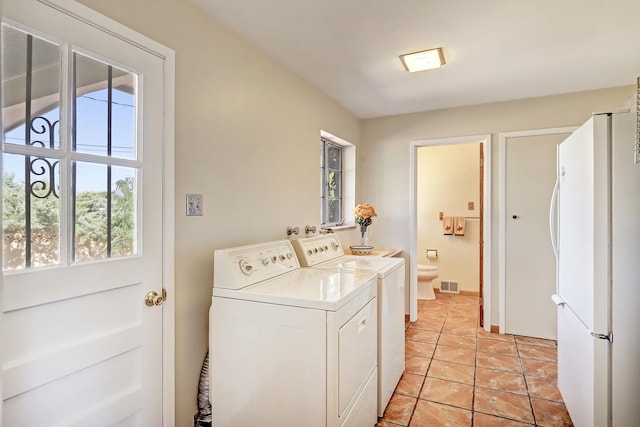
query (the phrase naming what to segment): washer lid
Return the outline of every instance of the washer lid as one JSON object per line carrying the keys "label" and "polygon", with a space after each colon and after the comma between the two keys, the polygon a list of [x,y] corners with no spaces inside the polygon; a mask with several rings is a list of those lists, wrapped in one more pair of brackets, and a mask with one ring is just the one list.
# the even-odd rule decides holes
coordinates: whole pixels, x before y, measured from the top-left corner
{"label": "washer lid", "polygon": [[377,275],[371,272],[318,269],[301,269],[238,290],[213,287],[213,297],[223,297],[284,305],[333,311],[337,310],[361,292],[366,292],[370,286],[375,286]]}

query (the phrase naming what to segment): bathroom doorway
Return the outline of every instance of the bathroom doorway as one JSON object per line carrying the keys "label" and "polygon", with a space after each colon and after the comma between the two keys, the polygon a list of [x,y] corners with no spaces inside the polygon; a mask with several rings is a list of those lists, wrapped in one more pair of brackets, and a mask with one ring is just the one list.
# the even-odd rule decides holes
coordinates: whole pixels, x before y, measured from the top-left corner
{"label": "bathroom doorway", "polygon": [[[410,321],[417,321],[418,286],[426,285],[418,282],[417,264],[428,264],[438,267],[439,277],[433,281],[433,287],[438,291],[442,281],[447,282],[443,287],[469,295],[478,295],[480,304],[480,324],[490,332],[490,321],[484,322],[484,311],[490,312],[490,233],[485,218],[490,218],[490,155],[490,135],[414,141],[411,148],[412,186],[410,286]],[[445,225],[456,221],[464,227],[458,233],[445,231]],[[413,319],[414,306],[417,312]]]}

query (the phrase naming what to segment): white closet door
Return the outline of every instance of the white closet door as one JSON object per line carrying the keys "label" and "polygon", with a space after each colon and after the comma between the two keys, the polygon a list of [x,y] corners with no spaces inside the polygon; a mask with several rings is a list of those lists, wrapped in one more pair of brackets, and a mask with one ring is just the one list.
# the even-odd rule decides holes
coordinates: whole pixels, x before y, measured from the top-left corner
{"label": "white closet door", "polygon": [[549,297],[555,292],[555,258],[550,244],[548,228],[549,203],[556,176],[556,156],[557,144],[567,137],[567,134],[546,135],[509,138],[506,147],[506,223],[505,248],[505,333],[549,339],[556,339],[556,309]]}

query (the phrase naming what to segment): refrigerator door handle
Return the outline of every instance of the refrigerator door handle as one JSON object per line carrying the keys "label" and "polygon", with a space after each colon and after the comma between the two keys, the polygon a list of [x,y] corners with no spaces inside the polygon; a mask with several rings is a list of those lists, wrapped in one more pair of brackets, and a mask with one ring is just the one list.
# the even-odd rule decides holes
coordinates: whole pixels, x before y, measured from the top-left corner
{"label": "refrigerator door handle", "polygon": [[571,308],[563,298],[558,294],[554,294],[550,297],[557,307],[562,307],[567,308],[571,313],[587,331],[593,338],[601,339],[609,341],[611,344],[613,337],[612,331],[606,334],[596,333],[589,328]]}
{"label": "refrigerator door handle", "polygon": [[552,247],[556,261],[558,260],[558,249],[556,231],[555,214],[557,199],[559,188],[559,181],[560,180],[556,179],[552,194],[550,203],[549,216],[549,226],[550,236]]}
{"label": "refrigerator door handle", "polygon": [[610,332],[607,334],[603,334],[597,333],[590,331],[590,335],[595,338],[600,339],[606,340],[610,342],[612,342],[612,332]]}
{"label": "refrigerator door handle", "polygon": [[557,294],[553,294],[551,297],[552,301],[554,302],[556,306],[560,306],[566,304],[566,302],[561,296]]}

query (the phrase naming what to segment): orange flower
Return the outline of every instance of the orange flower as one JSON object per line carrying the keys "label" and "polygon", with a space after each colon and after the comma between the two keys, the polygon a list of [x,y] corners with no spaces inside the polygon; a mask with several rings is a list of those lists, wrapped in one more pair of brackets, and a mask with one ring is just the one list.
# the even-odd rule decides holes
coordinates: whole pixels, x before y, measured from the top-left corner
{"label": "orange flower", "polygon": [[358,204],[354,209],[355,219],[355,223],[359,224],[361,232],[364,233],[369,225],[371,225],[372,221],[372,217],[378,216],[375,210],[372,205],[368,204]]}
{"label": "orange flower", "polygon": [[374,207],[367,203],[365,204],[359,204],[354,208],[354,212],[356,217],[367,218],[369,218],[377,216],[377,214],[374,208]]}

